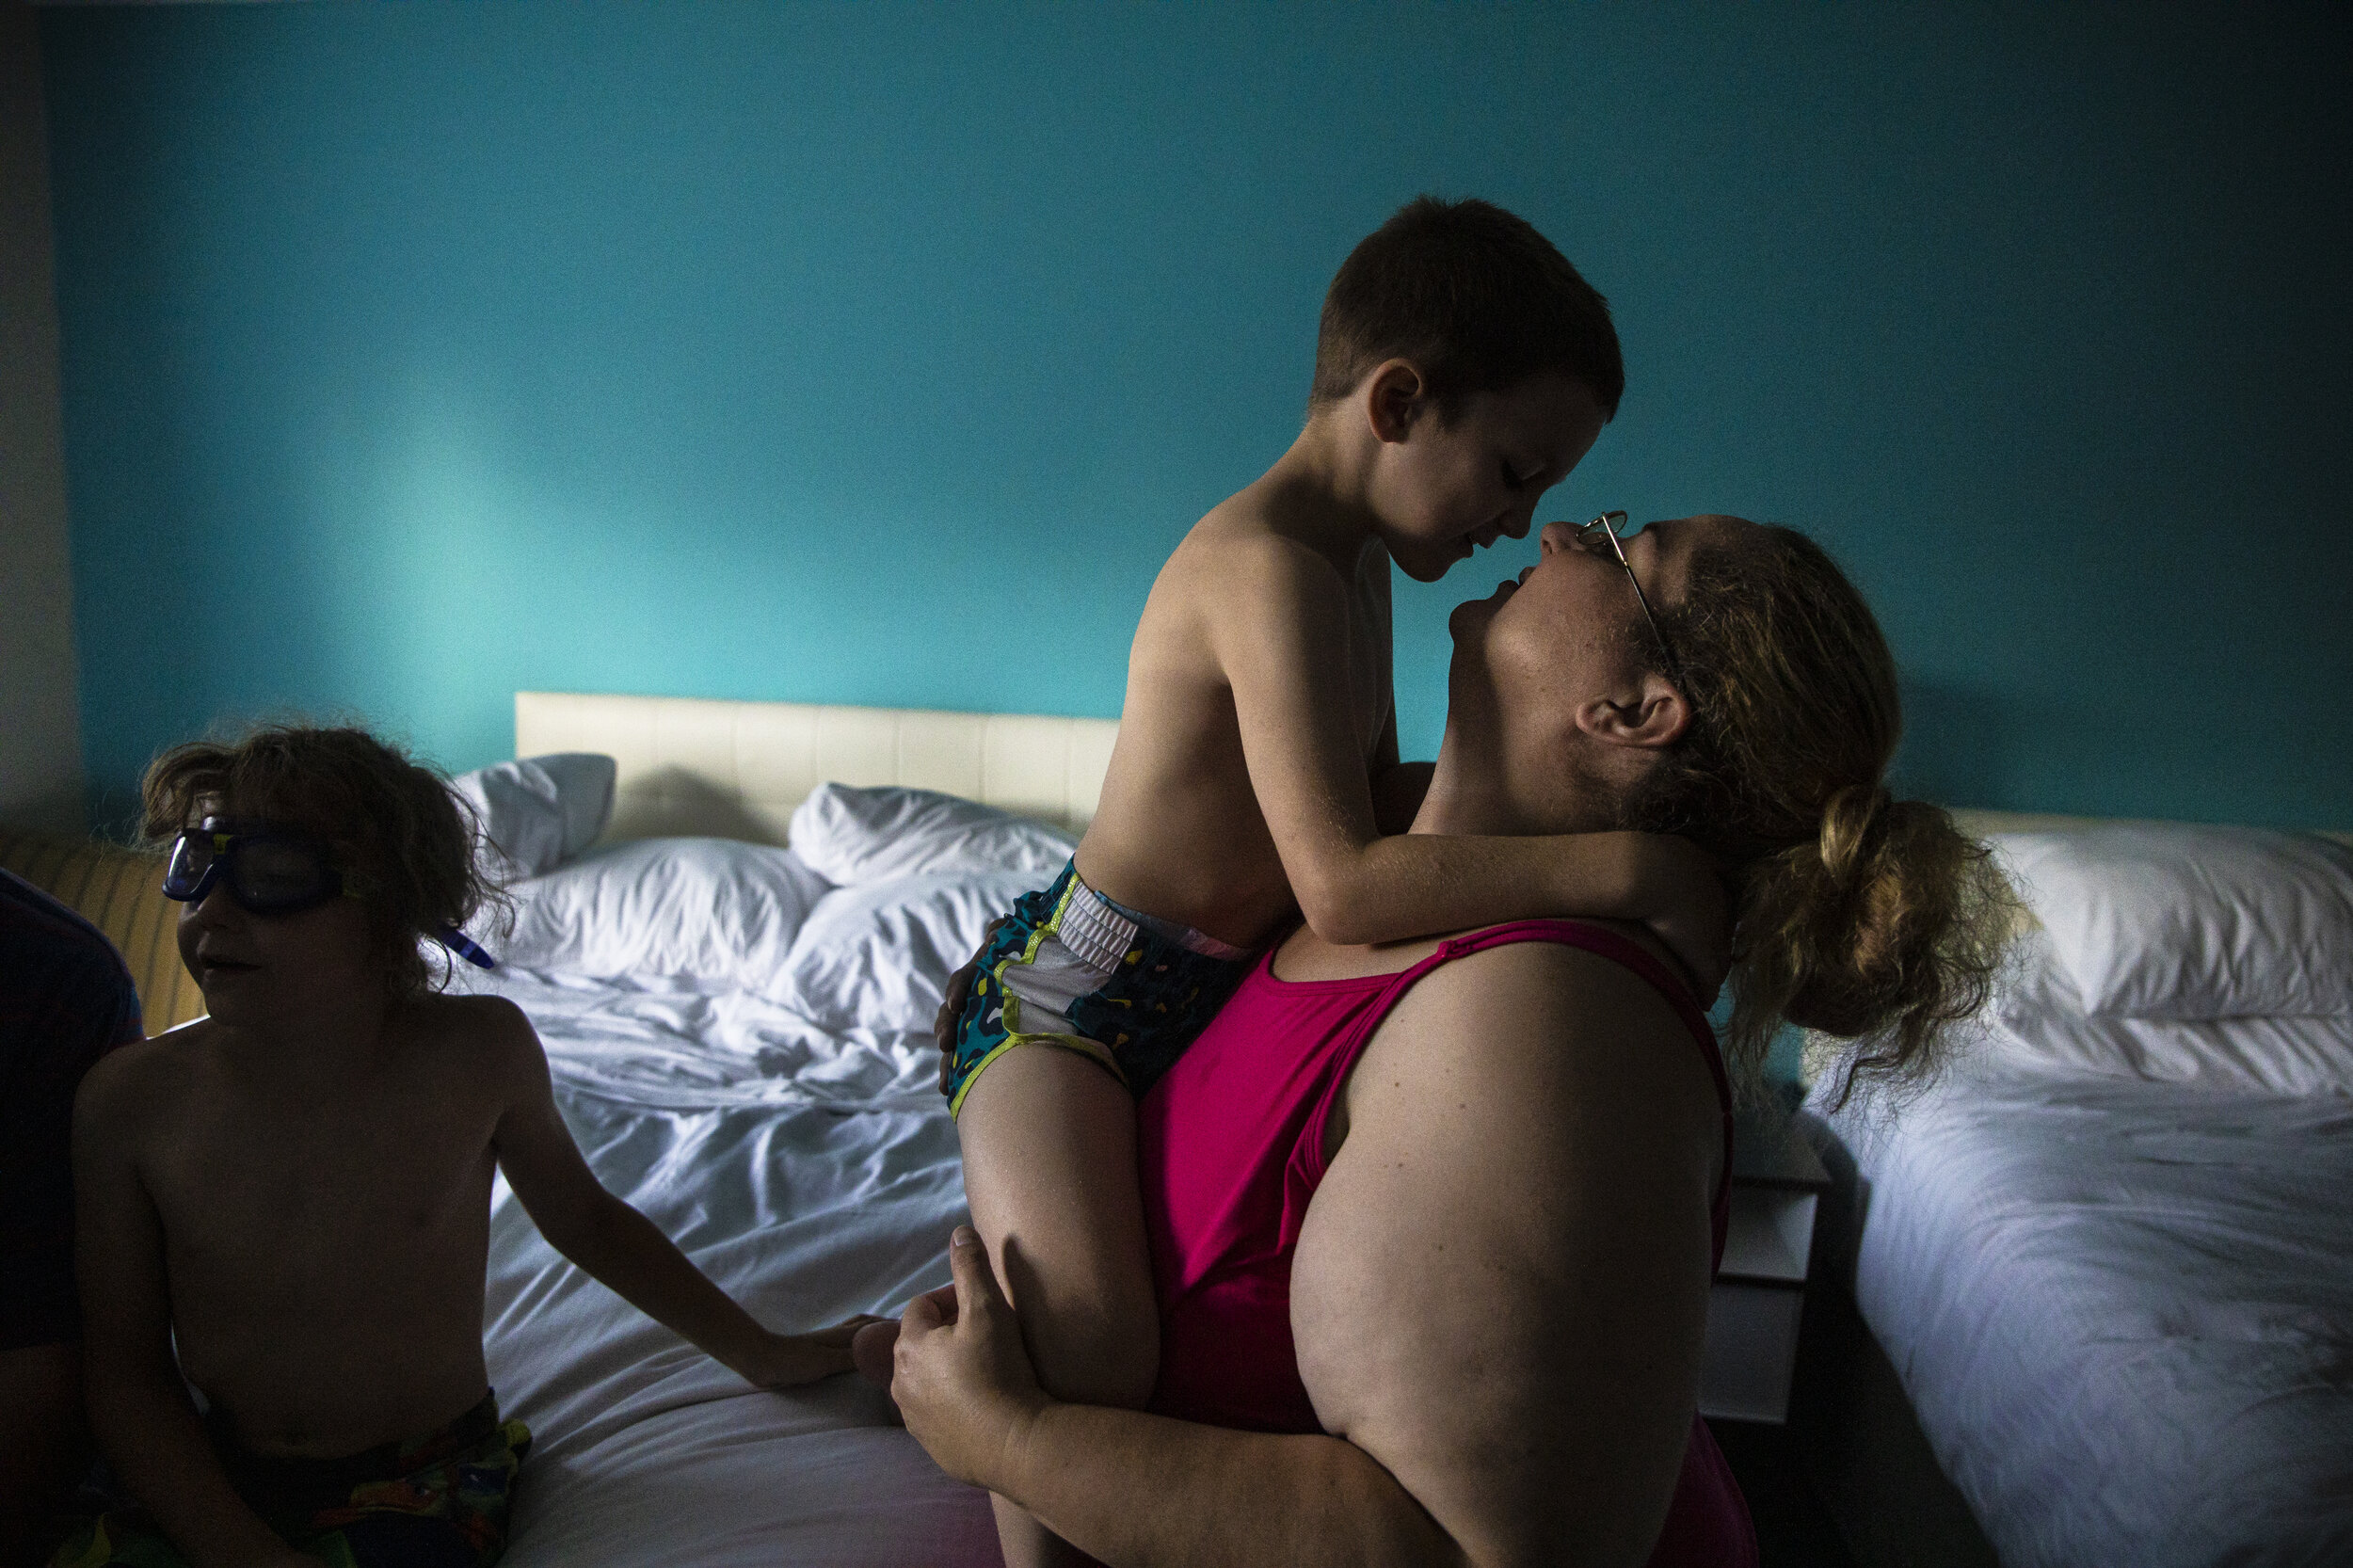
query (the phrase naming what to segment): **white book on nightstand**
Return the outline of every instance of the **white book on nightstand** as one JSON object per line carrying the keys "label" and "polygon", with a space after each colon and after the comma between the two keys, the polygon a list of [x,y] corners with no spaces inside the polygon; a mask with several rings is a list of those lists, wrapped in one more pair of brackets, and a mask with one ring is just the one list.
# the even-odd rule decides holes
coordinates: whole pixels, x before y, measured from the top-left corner
{"label": "white book on nightstand", "polygon": [[1710,1292],[1698,1408],[1706,1416],[1777,1423],[1785,1420],[1817,1207],[1830,1178],[1812,1146],[1783,1118],[1769,1112],[1743,1114],[1737,1122],[1726,1240],[1721,1268]]}

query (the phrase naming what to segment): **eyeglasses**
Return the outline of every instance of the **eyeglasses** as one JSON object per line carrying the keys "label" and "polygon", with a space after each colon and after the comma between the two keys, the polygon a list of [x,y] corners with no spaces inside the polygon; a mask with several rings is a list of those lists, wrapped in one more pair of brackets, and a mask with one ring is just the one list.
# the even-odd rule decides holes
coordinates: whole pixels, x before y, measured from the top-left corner
{"label": "eyeglasses", "polygon": [[1629,521],[1629,515],[1622,510],[1607,512],[1577,529],[1576,536],[1581,547],[1599,552],[1601,541],[1606,540],[1608,552],[1625,570],[1648,625],[1657,642],[1670,680],[1680,689],[1685,685],[1679,664],[1660,627],[1625,553],[1619,530]]}
{"label": "eyeglasses", "polygon": [[[174,841],[163,878],[163,893],[174,901],[198,904],[218,884],[245,912],[264,918],[290,915],[318,907],[340,896],[358,897],[333,864],[327,845],[316,839],[261,826],[239,832],[230,818],[207,817]],[[496,968],[492,955],[463,934],[448,927],[434,931],[434,938],[456,954],[483,968]]]}

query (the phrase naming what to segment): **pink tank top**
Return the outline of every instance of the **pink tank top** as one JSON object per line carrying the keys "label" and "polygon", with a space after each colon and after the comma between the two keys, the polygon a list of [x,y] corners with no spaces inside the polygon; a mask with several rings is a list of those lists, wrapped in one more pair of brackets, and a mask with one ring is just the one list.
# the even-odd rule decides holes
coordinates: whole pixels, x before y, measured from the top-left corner
{"label": "pink tank top", "polygon": [[[1732,1131],[1730,1090],[1713,1032],[1685,986],[1643,949],[1613,933],[1578,922],[1549,920],[1509,922],[1445,942],[1429,957],[1401,972],[1322,982],[1285,982],[1273,976],[1271,952],[1139,1107],[1142,1190],[1161,1318],[1161,1369],[1150,1409],[1177,1418],[1274,1433],[1321,1431],[1297,1368],[1288,1302],[1291,1261],[1309,1203],[1323,1175],[1325,1129],[1351,1068],[1384,1017],[1410,987],[1440,965],[1491,947],[1537,940],[1586,950],[1633,970],[1674,1006],[1706,1062],[1723,1108],[1724,1167],[1712,1208],[1714,1262],[1721,1262],[1727,1219]],[[1683,1466],[1651,1568],[1753,1568],[1757,1552],[1747,1507],[1705,1422],[1695,1416]]]}

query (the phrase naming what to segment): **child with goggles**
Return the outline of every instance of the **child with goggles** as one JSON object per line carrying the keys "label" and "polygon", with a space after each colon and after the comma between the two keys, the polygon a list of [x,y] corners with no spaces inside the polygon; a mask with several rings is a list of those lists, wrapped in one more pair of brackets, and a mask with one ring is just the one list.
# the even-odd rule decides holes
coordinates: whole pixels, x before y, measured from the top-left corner
{"label": "child with goggles", "polygon": [[[173,842],[163,881],[165,896],[184,904],[200,904],[216,884],[247,913],[263,917],[301,913],[339,896],[360,897],[358,890],[347,888],[327,844],[260,823],[240,824],[232,818],[208,816]],[[440,926],[430,935],[452,952],[484,968],[496,968],[491,955],[461,932]]]}
{"label": "child with goggles", "polygon": [[57,1565],[491,1563],[504,1548],[509,1491],[531,1435],[502,1416],[486,1373],[480,1326],[492,1177],[499,1172],[551,1244],[622,1296],[757,1385],[789,1387],[850,1368],[849,1339],[864,1319],[801,1335],[771,1333],[703,1275],[651,1223],[598,1185],[556,1111],[545,1055],[522,1012],[502,998],[440,994],[449,966],[424,944],[488,964],[462,929],[497,896],[476,871],[474,826],[443,779],[360,730],[269,727],[234,744],[188,744],[160,757],[144,780],[145,832],[173,840],[164,890],[182,903],[178,943],[210,1016],[106,1057],[86,1078],[75,1107],[74,1158],[88,1394],[93,1430],[132,1505],[104,1514],[57,1551]]}

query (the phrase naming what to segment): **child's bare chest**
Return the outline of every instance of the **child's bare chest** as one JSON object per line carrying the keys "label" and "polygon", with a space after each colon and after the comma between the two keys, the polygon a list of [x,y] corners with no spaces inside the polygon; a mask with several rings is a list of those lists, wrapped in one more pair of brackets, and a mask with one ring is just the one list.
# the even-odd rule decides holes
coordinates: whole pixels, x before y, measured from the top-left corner
{"label": "child's bare chest", "polygon": [[253,1106],[215,1100],[156,1149],[149,1177],[166,1237],[175,1296],[232,1297],[253,1293],[314,1300],[357,1291],[379,1295],[479,1268],[493,1163],[490,1112],[466,1104],[435,1103],[424,1094],[392,1094],[319,1114],[287,1105]]}

